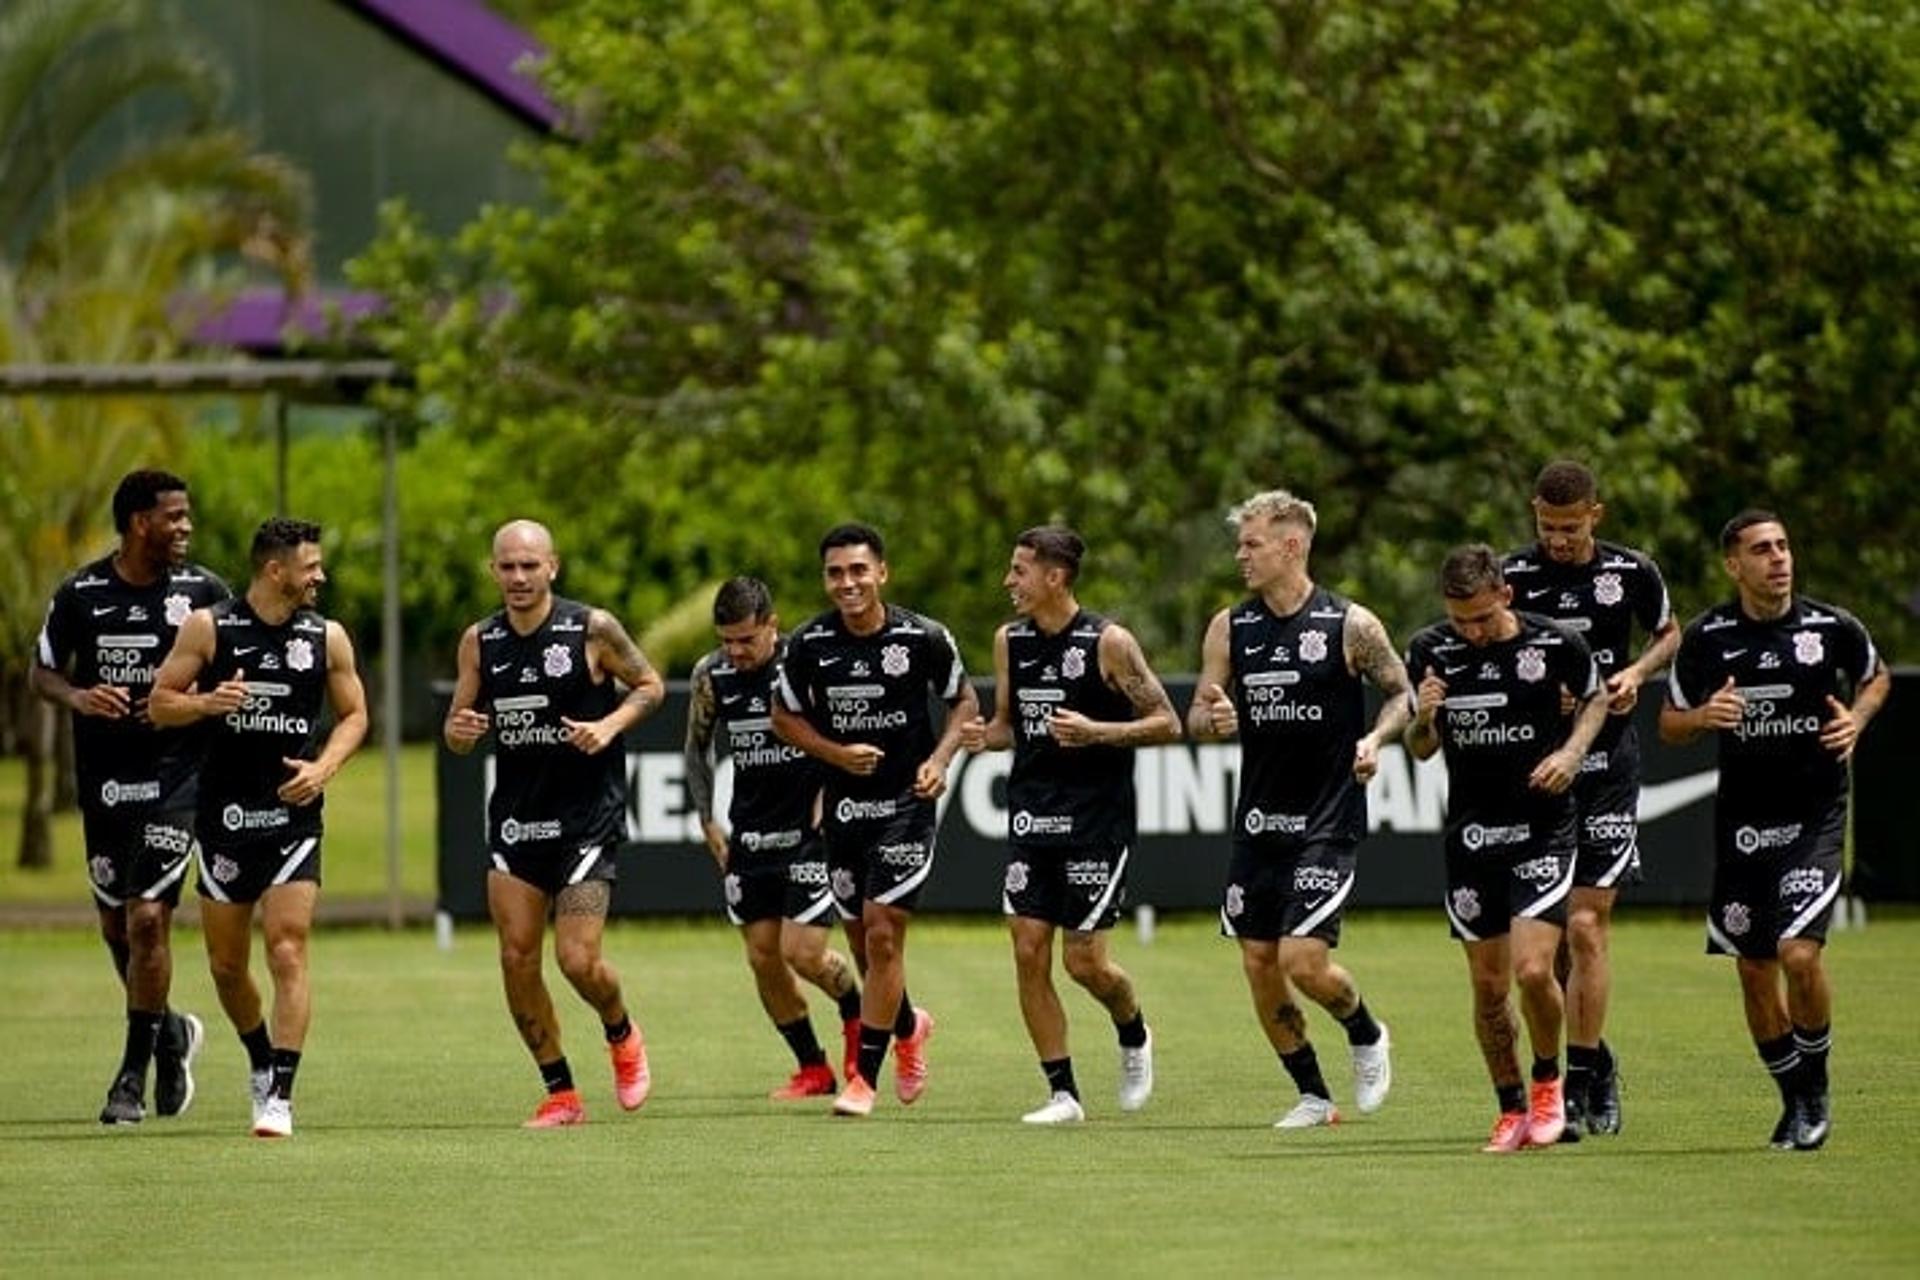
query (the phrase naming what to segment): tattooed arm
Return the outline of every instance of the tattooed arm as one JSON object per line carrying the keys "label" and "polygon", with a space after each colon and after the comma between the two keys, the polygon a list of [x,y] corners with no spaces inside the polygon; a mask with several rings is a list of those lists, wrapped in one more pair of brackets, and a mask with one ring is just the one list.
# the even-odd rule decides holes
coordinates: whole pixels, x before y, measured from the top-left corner
{"label": "tattooed arm", "polygon": [[659,708],[665,699],[664,682],[617,619],[602,609],[591,609],[587,620],[589,664],[628,687],[628,695],[606,716],[594,721],[577,721],[563,717],[561,723],[568,729],[568,741],[586,754],[596,754],[607,747],[617,736]]}
{"label": "tattooed arm", "polygon": [[1143,746],[1176,741],[1181,737],[1180,721],[1162,684],[1148,664],[1135,637],[1124,627],[1110,624],[1100,635],[1098,656],[1101,672],[1107,684],[1127,697],[1135,715],[1132,720],[1115,722],[1095,722],[1074,711],[1058,711],[1048,720],[1054,739],[1067,746],[1094,744],[1127,747]]}
{"label": "tattooed arm", "polygon": [[690,801],[701,825],[707,846],[724,871],[727,860],[726,833],[717,822],[713,810],[714,782],[713,753],[716,705],[711,674],[712,656],[708,654],[697,663],[691,677],[690,701],[684,748],[684,773]]}
{"label": "tattooed arm", "polygon": [[1410,686],[1406,669],[1379,619],[1369,610],[1356,604],[1351,607],[1344,631],[1345,656],[1349,670],[1368,679],[1382,693],[1383,703],[1372,730],[1356,743],[1353,764],[1354,778],[1365,784],[1377,772],[1379,747],[1400,737],[1411,718]]}

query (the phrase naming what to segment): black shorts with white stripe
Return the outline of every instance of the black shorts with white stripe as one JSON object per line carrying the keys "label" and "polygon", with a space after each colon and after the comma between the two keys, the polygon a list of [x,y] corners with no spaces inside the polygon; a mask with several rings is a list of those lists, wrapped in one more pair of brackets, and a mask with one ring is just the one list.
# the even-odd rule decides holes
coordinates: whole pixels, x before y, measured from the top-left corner
{"label": "black shorts with white stripe", "polygon": [[1079,933],[1111,929],[1125,900],[1125,874],[1129,859],[1129,849],[1015,845],[1011,850],[1003,884],[1004,914],[1039,920]]}
{"label": "black shorts with white stripe", "polygon": [[1707,925],[1707,952],[1761,960],[1777,958],[1779,943],[1796,938],[1824,942],[1842,882],[1847,805],[1844,797],[1799,818],[1746,819],[1721,808],[1715,814],[1716,842],[1713,882]]}
{"label": "black shorts with white stripe", "polygon": [[97,904],[104,909],[116,909],[137,898],[177,906],[197,846],[191,812],[112,813],[83,810],[83,827],[90,884]]}
{"label": "black shorts with white stripe", "polygon": [[617,879],[615,855],[619,837],[608,832],[598,840],[522,842],[506,847],[496,846],[489,854],[491,869],[527,883],[553,898],[568,887],[589,881],[613,882]]}
{"label": "black shorts with white stripe", "polygon": [[297,882],[321,882],[321,838],[317,833],[257,840],[243,843],[203,847],[197,889],[202,897],[219,903],[253,903],[274,887]]}
{"label": "black shorts with white stripe", "polygon": [[1355,885],[1356,846],[1343,842],[1313,843],[1290,846],[1269,840],[1243,838],[1234,840],[1220,919],[1221,935],[1267,942],[1289,937],[1312,937],[1337,947],[1340,933],[1342,910]]}
{"label": "black shorts with white stripe", "polygon": [[1465,942],[1489,940],[1508,934],[1514,920],[1531,919],[1565,927],[1569,892],[1574,884],[1576,839],[1574,811],[1570,805],[1552,816],[1551,823],[1530,821],[1498,825],[1471,823],[1449,824],[1444,837],[1447,888],[1444,904],[1452,936]]}

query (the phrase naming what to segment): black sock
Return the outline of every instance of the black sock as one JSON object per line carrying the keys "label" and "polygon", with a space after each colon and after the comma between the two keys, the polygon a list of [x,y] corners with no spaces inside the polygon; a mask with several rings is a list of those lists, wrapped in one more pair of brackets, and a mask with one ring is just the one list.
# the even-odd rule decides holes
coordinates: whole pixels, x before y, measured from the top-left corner
{"label": "black sock", "polygon": [[910,1039],[916,1029],[916,1017],[914,1008],[906,991],[903,986],[899,1006],[893,1028],[893,1037],[900,1039]]}
{"label": "black sock", "polygon": [[784,1024],[775,1024],[777,1029],[794,1055],[799,1065],[803,1067],[826,1064],[826,1056],[817,1039],[809,1018],[804,1015],[798,1019]]}
{"label": "black sock", "polygon": [[862,1023],[859,1034],[858,1071],[868,1084],[877,1086],[880,1069],[883,1063],[892,1034],[890,1029],[873,1027]]}
{"label": "black sock", "polygon": [[250,1070],[254,1072],[269,1071],[272,1065],[272,1046],[264,1021],[251,1031],[240,1033],[240,1038],[248,1056]]}
{"label": "black sock", "polygon": [[1280,1053],[1280,1060],[1302,1095],[1311,1095],[1330,1101],[1330,1091],[1322,1076],[1315,1051],[1310,1043],[1303,1043],[1301,1047],[1291,1053]]}
{"label": "black sock", "polygon": [[1119,1046],[1126,1049],[1143,1048],[1147,1040],[1147,1031],[1143,1012],[1137,1011],[1134,1017],[1126,1022],[1114,1022]]}
{"label": "black sock", "polygon": [[1601,1050],[1591,1047],[1569,1044],[1567,1050],[1566,1094],[1569,1098],[1584,1099],[1592,1081],[1605,1075],[1600,1068]]}
{"label": "black sock", "polygon": [[164,1014],[129,1009],[127,1013],[127,1025],[121,1072],[134,1075],[144,1081],[153,1056]]}
{"label": "black sock", "polygon": [[1767,1041],[1757,1041],[1756,1046],[1761,1060],[1773,1078],[1784,1103],[1792,1104],[1796,1094],[1802,1060],[1793,1035],[1788,1033]]}
{"label": "black sock", "polygon": [[624,1041],[633,1030],[633,1025],[629,1015],[623,1014],[619,1021],[611,1024],[603,1023],[603,1030],[607,1043],[611,1044]]}
{"label": "black sock", "polygon": [[1078,1099],[1078,1092],[1073,1073],[1070,1056],[1061,1059],[1042,1060],[1040,1066],[1046,1078],[1050,1092],[1055,1093],[1064,1092]]}
{"label": "black sock", "polygon": [[1495,1085],[1498,1108],[1504,1114],[1523,1113],[1527,1110],[1524,1087],[1518,1083],[1509,1085]]}
{"label": "black sock", "polygon": [[563,1056],[549,1063],[538,1063],[538,1068],[546,1089],[550,1095],[573,1089],[574,1084],[567,1058]]}
{"label": "black sock", "polygon": [[1597,1044],[1594,1052],[1597,1056],[1595,1071],[1596,1076],[1603,1079],[1612,1076],[1616,1067],[1616,1060],[1610,1048],[1602,1038]]}
{"label": "black sock", "polygon": [[271,1068],[273,1076],[273,1091],[275,1096],[290,1101],[292,1096],[295,1076],[301,1060],[301,1052],[297,1050],[274,1048],[271,1054]]}
{"label": "black sock", "polygon": [[1535,1057],[1531,1070],[1531,1078],[1536,1083],[1550,1082],[1560,1078],[1560,1069],[1558,1055],[1546,1057]]}
{"label": "black sock", "polygon": [[1346,1017],[1337,1019],[1346,1031],[1350,1046],[1368,1046],[1377,1043],[1381,1034],[1380,1028],[1362,999],[1358,1002],[1354,1011]]}
{"label": "black sock", "polygon": [[839,1016],[842,1022],[858,1022],[861,1016],[862,995],[859,986],[855,983],[849,987],[848,991],[837,998]]}
{"label": "black sock", "polygon": [[1827,1064],[1831,1040],[1830,1023],[1817,1028],[1809,1029],[1793,1026],[1792,1039],[1801,1061],[1800,1075],[1809,1092],[1820,1093],[1828,1089]]}

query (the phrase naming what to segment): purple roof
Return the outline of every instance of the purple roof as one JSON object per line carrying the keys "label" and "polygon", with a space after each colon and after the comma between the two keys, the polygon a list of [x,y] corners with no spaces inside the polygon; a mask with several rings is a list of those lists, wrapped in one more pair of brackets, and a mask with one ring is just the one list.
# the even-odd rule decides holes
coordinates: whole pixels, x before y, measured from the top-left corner
{"label": "purple roof", "polygon": [[546,48],[523,29],[489,10],[480,0],[342,0],[347,5],[458,74],[511,111],[543,129],[558,130],[562,113],[524,69],[525,62],[544,56]]}
{"label": "purple roof", "polygon": [[359,322],[384,309],[385,299],[372,291],[322,289],[292,300],[280,289],[264,287],[244,290],[221,303],[202,295],[189,295],[176,299],[172,309],[177,323],[189,330],[189,341],[195,346],[215,346],[257,353],[281,352],[291,340],[351,340]]}

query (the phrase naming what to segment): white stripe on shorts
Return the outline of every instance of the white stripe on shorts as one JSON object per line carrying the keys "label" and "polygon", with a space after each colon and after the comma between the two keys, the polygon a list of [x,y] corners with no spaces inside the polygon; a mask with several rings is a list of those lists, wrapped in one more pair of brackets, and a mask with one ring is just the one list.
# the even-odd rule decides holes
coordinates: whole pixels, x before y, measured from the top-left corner
{"label": "white stripe on shorts", "polygon": [[1596,881],[1595,888],[1612,888],[1621,876],[1631,864],[1637,852],[1637,839],[1630,838],[1621,845],[1617,858],[1612,864]]}
{"label": "white stripe on shorts", "polygon": [[1105,891],[1087,916],[1080,925],[1078,931],[1087,933],[1097,928],[1100,918],[1109,907],[1122,881],[1122,877],[1129,857],[1129,849],[1122,847],[1117,862],[1112,868]]}
{"label": "white stripe on shorts", "polygon": [[1452,894],[1443,894],[1443,907],[1452,925],[1463,941],[1479,941],[1484,940],[1469,927],[1455,911],[1452,902]]}
{"label": "white stripe on shorts", "polygon": [[1291,932],[1291,936],[1301,937],[1309,936],[1314,929],[1332,914],[1338,911],[1351,892],[1356,880],[1355,873],[1350,872],[1341,885],[1329,899],[1303,919]]}
{"label": "white stripe on shorts", "polygon": [[568,886],[578,885],[592,868],[599,857],[603,846],[597,845],[582,846],[578,852],[579,860],[566,882]]}
{"label": "white stripe on shorts", "polygon": [[810,900],[799,914],[789,918],[795,923],[805,925],[818,925],[825,927],[824,917],[835,905],[831,890],[822,890],[817,896]]}
{"label": "white stripe on shorts", "polygon": [[894,902],[918,888],[929,876],[933,862],[933,853],[930,846],[926,859],[913,875],[879,895],[875,896],[873,900],[886,905]]}
{"label": "white stripe on shorts", "polygon": [[1720,951],[1731,956],[1740,956],[1741,952],[1734,942],[1719,928],[1709,910],[1706,920],[1706,929],[1710,943]]}
{"label": "white stripe on shorts", "polygon": [[1224,935],[1228,937],[1235,937],[1239,936],[1224,906],[1220,910],[1219,916],[1221,929]]}
{"label": "white stripe on shorts", "polygon": [[150,901],[158,900],[169,889],[183,878],[192,861],[192,854],[190,853],[179,859],[168,873],[141,893],[141,897]]}
{"label": "white stripe on shorts", "polygon": [[270,882],[271,887],[286,884],[299,865],[313,850],[318,842],[317,837],[310,837],[284,848],[280,851],[286,857],[281,867]]}
{"label": "white stripe on shorts", "polygon": [[1823,911],[1830,905],[1838,893],[1841,886],[1840,877],[1836,875],[1831,883],[1816,900],[1803,909],[1779,935],[1782,940],[1796,937]]}
{"label": "white stripe on shorts", "polygon": [[1575,874],[1576,858],[1568,855],[1566,871],[1563,879],[1547,892],[1516,914],[1517,918],[1536,918],[1551,908],[1567,896],[1571,889]]}

